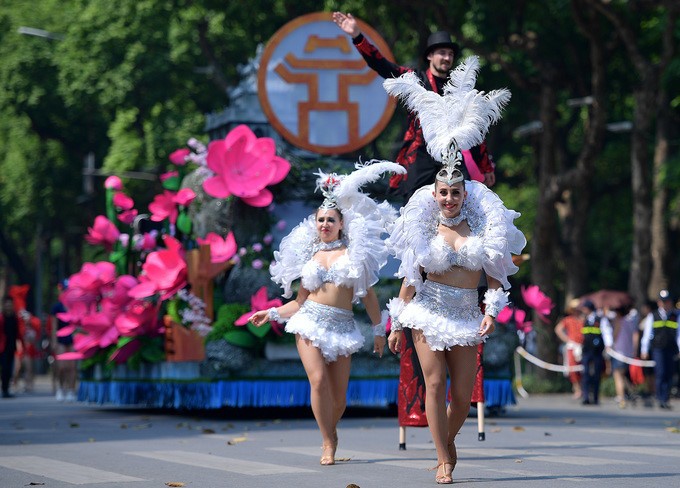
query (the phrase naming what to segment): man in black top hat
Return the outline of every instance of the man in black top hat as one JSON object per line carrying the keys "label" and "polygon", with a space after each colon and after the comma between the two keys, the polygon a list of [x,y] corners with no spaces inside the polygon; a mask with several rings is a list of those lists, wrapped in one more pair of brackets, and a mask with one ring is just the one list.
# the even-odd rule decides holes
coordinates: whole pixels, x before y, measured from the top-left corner
{"label": "man in black top hat", "polygon": [[[355,18],[350,14],[333,12],[333,20],[341,30],[352,37],[353,43],[370,68],[377,72],[382,78],[393,78],[410,71],[417,75],[425,88],[441,94],[460,49],[447,32],[439,31],[430,35],[422,58],[428,65],[427,70],[415,70],[390,62],[362,34]],[[441,164],[435,161],[427,152],[420,123],[414,114],[409,113],[408,128],[403,139],[403,144],[395,160],[407,169],[407,175],[394,175],[390,180],[390,186],[396,193],[404,196],[406,201],[420,187],[433,183],[437,172],[441,169]],[[483,143],[470,150],[486,185],[491,186],[495,183],[494,164],[486,149],[487,144]],[[466,174],[466,179],[471,179],[464,165],[461,169]]]}

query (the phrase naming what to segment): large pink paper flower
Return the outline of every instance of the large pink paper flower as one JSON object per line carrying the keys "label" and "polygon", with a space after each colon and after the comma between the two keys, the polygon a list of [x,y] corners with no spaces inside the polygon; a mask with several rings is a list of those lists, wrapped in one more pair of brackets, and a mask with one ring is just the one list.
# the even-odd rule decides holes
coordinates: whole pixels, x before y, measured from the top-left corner
{"label": "large pink paper flower", "polygon": [[69,279],[69,286],[60,296],[60,300],[68,308],[69,304],[75,302],[82,302],[89,303],[95,301],[101,293],[101,289],[106,285],[113,283],[116,277],[114,264],[107,261],[102,261],[95,263],[85,262],[79,272],[72,275]]}
{"label": "large pink paper flower", "polygon": [[541,319],[547,323],[548,321],[547,317],[550,313],[554,305],[551,299],[544,294],[537,285],[531,285],[527,287],[522,286],[521,291],[524,302],[530,307],[536,311]]}
{"label": "large pink paper flower", "polygon": [[166,249],[150,253],[142,267],[143,273],[140,277],[140,284],[129,290],[129,297],[140,299],[150,297],[158,293],[162,301],[169,298],[186,285],[187,281],[187,264],[181,253],[183,246],[175,239],[166,234],[164,241],[167,247]]}
{"label": "large pink paper flower", "polygon": [[103,245],[107,251],[111,251],[119,236],[120,236],[120,232],[116,227],[109,219],[102,215],[100,215],[95,218],[94,226],[88,228],[88,233],[85,237],[87,242],[93,245]]}
{"label": "large pink paper flower", "polygon": [[197,242],[201,245],[210,244],[211,260],[212,263],[222,263],[227,261],[235,255],[237,250],[237,245],[232,231],[225,238],[223,238],[219,235],[215,233],[208,233],[204,239],[200,238],[197,238]]}
{"label": "large pink paper flower", "polygon": [[[247,324],[251,315],[256,312],[262,310],[266,310],[272,307],[278,307],[282,305],[282,301],[277,298],[268,301],[267,289],[266,286],[262,286],[251,298],[251,311],[242,315],[233,323],[238,326],[242,326]],[[282,334],[282,324],[271,320],[272,329],[276,333],[280,335]]]}
{"label": "large pink paper flower", "polygon": [[242,199],[249,205],[259,207],[266,207],[272,202],[273,196],[266,186],[276,184],[283,180],[290,170],[290,162],[275,155],[275,144],[272,138],[257,138],[253,132],[245,125],[240,125],[227,134],[225,139],[211,142],[208,148],[207,164],[210,169],[215,172],[215,176],[204,181],[203,186],[206,192],[210,195],[217,198],[224,198],[234,195]]}

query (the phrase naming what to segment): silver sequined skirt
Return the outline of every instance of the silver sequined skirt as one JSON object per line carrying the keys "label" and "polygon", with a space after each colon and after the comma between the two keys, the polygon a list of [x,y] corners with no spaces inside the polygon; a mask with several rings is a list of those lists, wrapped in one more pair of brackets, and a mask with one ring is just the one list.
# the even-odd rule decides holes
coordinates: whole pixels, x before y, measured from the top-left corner
{"label": "silver sequined skirt", "polygon": [[479,307],[477,290],[454,287],[431,281],[426,279],[422,288],[408,304],[399,316],[399,321],[406,327],[421,330],[428,344],[432,350],[439,351],[447,350],[456,345],[476,345],[487,339],[478,334],[483,316]]}
{"label": "silver sequined skirt", "polygon": [[326,362],[333,362],[340,356],[349,356],[360,349],[364,342],[364,337],[358,328],[354,320],[352,311],[318,303],[307,299],[299,310],[290,318],[285,327],[286,332],[297,334],[309,341],[320,350]]}

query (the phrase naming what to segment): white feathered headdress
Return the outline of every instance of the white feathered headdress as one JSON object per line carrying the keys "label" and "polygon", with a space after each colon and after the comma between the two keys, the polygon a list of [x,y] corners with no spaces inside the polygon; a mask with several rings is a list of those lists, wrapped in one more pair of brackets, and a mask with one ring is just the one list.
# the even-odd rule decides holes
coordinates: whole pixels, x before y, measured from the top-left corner
{"label": "white feathered headdress", "polygon": [[400,98],[409,110],[418,115],[429,154],[438,161],[455,168],[452,159],[457,159],[460,150],[465,150],[482,143],[491,124],[497,122],[501,117],[501,111],[511,98],[511,92],[506,89],[492,90],[487,94],[474,88],[480,63],[475,55],[467,58],[451,72],[450,78],[445,85],[443,95],[425,89],[416,75],[409,71],[398,78],[385,80],[383,85],[388,94]]}
{"label": "white feathered headdress", "polygon": [[[389,254],[382,235],[390,232],[397,217],[397,211],[387,202],[378,203],[360,190],[363,185],[375,181],[385,172],[405,174],[405,168],[394,162],[372,160],[366,163],[357,163],[355,171],[344,176],[333,173],[318,172],[317,187],[324,194],[324,202],[320,208],[336,208],[341,212],[347,241],[348,255],[354,281],[354,299],[365,296],[369,287],[377,282],[379,270],[386,262]],[[314,213],[294,228],[281,242],[279,250],[274,253],[275,262],[269,267],[273,281],[280,284],[284,290],[284,297],[289,298],[292,294],[292,282],[301,276],[302,268],[312,256],[319,239]]]}

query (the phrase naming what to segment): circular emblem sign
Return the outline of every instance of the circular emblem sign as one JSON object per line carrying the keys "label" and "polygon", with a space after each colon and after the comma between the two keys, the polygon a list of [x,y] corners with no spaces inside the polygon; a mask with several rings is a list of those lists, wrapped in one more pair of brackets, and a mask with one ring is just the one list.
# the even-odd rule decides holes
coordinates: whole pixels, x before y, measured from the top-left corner
{"label": "circular emblem sign", "polygon": [[[369,68],[352,43],[351,39],[332,22],[331,13],[315,13],[300,17],[283,26],[270,40],[263,53],[258,74],[258,95],[263,110],[272,126],[288,141],[295,146],[321,154],[339,154],[354,151],[368,144],[385,128],[395,110],[395,103],[382,88],[382,78]],[[385,42],[371,27],[358,20],[363,34],[375,45],[388,60],[393,60],[392,54]]]}

